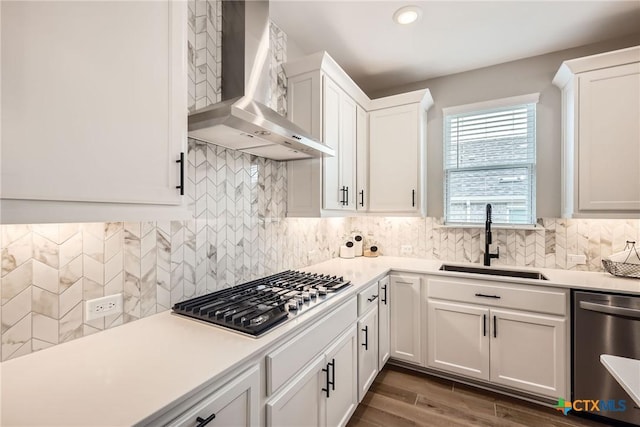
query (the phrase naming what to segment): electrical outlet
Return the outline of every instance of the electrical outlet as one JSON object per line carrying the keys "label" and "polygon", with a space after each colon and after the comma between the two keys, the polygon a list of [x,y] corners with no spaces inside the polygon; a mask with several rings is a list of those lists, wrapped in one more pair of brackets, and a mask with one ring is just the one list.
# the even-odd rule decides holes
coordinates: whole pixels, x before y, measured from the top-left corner
{"label": "electrical outlet", "polygon": [[411,255],[413,250],[412,245],[401,245],[401,255]]}
{"label": "electrical outlet", "polygon": [[102,297],[86,301],[85,306],[85,316],[87,321],[92,320],[111,315],[122,313],[123,309],[123,297],[122,292],[118,294]]}
{"label": "electrical outlet", "polygon": [[586,256],[584,255],[572,254],[568,254],[567,257],[567,261],[568,263],[572,263],[577,265],[586,264]]}

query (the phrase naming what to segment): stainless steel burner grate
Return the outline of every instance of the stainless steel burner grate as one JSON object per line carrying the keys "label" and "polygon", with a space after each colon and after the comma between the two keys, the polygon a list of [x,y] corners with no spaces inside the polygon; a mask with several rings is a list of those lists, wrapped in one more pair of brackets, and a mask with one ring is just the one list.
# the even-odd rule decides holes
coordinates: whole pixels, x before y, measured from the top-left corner
{"label": "stainless steel burner grate", "polygon": [[174,305],[172,310],[176,313],[198,319],[254,336],[258,336],[283,322],[289,317],[311,309],[351,284],[342,277],[292,271],[287,271],[181,302]]}

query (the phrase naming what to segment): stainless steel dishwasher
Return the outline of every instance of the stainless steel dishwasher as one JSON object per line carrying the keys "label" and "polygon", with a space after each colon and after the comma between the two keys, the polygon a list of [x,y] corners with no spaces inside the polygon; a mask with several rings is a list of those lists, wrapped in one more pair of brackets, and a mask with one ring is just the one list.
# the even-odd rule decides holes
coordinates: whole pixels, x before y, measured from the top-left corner
{"label": "stainless steel dishwasher", "polygon": [[[636,359],[640,359],[640,296],[624,296],[591,292],[575,291],[573,299],[573,326],[572,401],[585,400],[597,400],[604,402],[626,400],[626,410],[603,410],[607,403],[598,405],[598,409],[585,411],[595,415],[629,423],[640,425],[640,409],[600,362],[600,354],[607,354]],[[581,408],[592,406],[582,404]]]}

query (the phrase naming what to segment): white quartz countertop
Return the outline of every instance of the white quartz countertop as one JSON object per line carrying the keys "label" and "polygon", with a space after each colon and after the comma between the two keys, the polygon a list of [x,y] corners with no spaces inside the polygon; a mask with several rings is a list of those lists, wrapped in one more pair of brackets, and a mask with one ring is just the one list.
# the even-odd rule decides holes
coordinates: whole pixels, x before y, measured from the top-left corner
{"label": "white quartz countertop", "polygon": [[609,372],[629,395],[632,398],[636,405],[640,406],[640,360],[604,354],[600,356],[601,362]]}
{"label": "white quartz countertop", "polygon": [[447,264],[485,268],[479,264],[450,263],[437,260],[430,260],[414,258],[381,256],[373,258],[359,257],[351,259],[336,258],[302,269],[309,271],[324,271],[333,274],[342,275],[357,285],[365,284],[376,278],[382,277],[391,270],[410,273],[440,275],[454,277],[461,277],[498,282],[520,283],[538,286],[545,286],[624,293],[640,295],[640,279],[617,277],[605,272],[587,272],[540,268],[533,268],[497,265],[491,268],[526,271],[533,271],[542,273],[548,280],[525,279],[492,275],[446,272],[439,270],[440,266]]}
{"label": "white quartz countertop", "polygon": [[479,276],[438,271],[442,261],[383,256],[375,258],[335,259],[307,267],[302,270],[341,275],[355,285],[315,309],[293,319],[259,338],[248,337],[197,321],[166,312],[5,362],[0,364],[1,426],[120,426],[136,424],[191,393],[216,381],[303,329],[359,291],[363,286],[386,275],[390,270],[416,273],[439,274],[462,277],[472,277],[501,281],[640,294],[640,280],[617,278],[606,273],[575,272],[547,269],[534,269],[548,276],[548,281]]}

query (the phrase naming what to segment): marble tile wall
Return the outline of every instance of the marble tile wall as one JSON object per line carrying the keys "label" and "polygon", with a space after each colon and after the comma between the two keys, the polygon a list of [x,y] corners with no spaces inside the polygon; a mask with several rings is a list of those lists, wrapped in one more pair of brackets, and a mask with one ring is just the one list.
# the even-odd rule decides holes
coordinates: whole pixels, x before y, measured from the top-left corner
{"label": "marble tile wall", "polygon": [[220,101],[221,93],[221,57],[220,53],[221,45],[221,0],[188,0],[188,21],[189,25],[187,54],[188,60],[188,105],[190,111],[202,108]]}
{"label": "marble tile wall", "polygon": [[[189,24],[187,53],[188,61],[188,103],[189,111],[193,111],[221,101],[221,81],[222,73],[221,69],[222,25],[222,0],[188,0],[188,20]],[[286,78],[282,65],[287,59],[287,35],[274,23],[270,21],[270,51],[269,94],[268,105],[282,115],[286,116],[287,111],[286,92]]]}
{"label": "marble tile wall", "polygon": [[[500,258],[491,262],[497,265],[525,266],[590,271],[602,271],[602,258],[624,249],[627,240],[632,240],[640,243],[640,220],[588,220],[543,218],[538,220],[537,227],[531,230],[502,229],[493,227],[493,242],[500,247]],[[366,242],[372,242],[380,246],[383,254],[399,256],[403,245],[411,245],[411,255],[416,257],[449,261],[481,263],[484,255],[484,228],[461,228],[445,227],[440,219],[430,218],[410,218],[356,217],[351,219],[350,229],[363,233]],[[585,255],[588,262],[582,266],[567,262],[567,254]]]}
{"label": "marble tile wall", "polygon": [[269,106],[283,116],[287,116],[287,101],[286,97],[287,93],[287,79],[282,65],[287,61],[287,34],[279,28],[275,23],[270,22],[270,58],[271,64],[269,69],[270,87]]}

